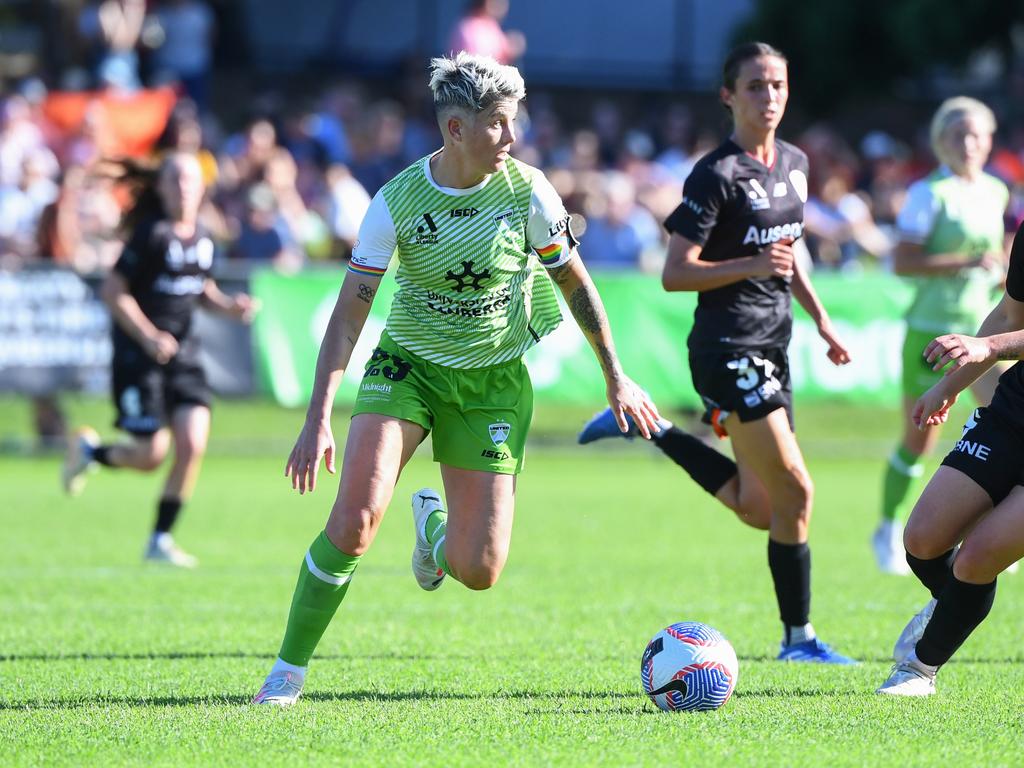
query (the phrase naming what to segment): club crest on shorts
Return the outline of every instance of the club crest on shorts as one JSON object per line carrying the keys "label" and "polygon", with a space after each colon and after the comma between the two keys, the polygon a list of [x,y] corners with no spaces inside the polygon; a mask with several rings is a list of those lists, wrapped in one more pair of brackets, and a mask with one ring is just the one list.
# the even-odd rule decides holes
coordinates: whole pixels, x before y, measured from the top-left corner
{"label": "club crest on shorts", "polygon": [[511,425],[506,422],[495,422],[488,426],[489,435],[494,445],[499,446],[505,443],[510,433]]}

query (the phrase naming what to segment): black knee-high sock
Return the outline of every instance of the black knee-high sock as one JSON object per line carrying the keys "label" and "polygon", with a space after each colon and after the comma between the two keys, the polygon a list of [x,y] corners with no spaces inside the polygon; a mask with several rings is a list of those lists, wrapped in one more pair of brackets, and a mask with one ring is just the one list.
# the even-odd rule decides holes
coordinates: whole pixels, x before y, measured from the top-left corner
{"label": "black knee-high sock", "polygon": [[673,426],[652,438],[656,445],[668,456],[681,467],[709,494],[714,495],[737,473],[737,467],[734,461],[677,427]]}
{"label": "black knee-high sock", "polygon": [[946,585],[938,596],[935,611],[915,649],[918,659],[927,665],[938,666],[946,663],[990,612],[996,592],[996,581],[979,585],[963,582],[951,575]]}
{"label": "black knee-high sock", "polygon": [[154,528],[154,534],[165,533],[170,531],[179,515],[183,503],[180,499],[166,498],[162,498],[159,502],[157,516]]}
{"label": "black knee-high sock", "polygon": [[92,449],[92,458],[100,464],[109,467],[116,467],[117,465],[111,463],[109,452],[113,446],[105,445],[101,445]]}
{"label": "black knee-high sock", "polygon": [[791,627],[802,627],[809,622],[811,556],[807,543],[795,544],[784,544],[768,539],[768,559],[780,612],[780,617],[787,630]]}
{"label": "black knee-high sock", "polygon": [[955,550],[951,549],[937,558],[925,560],[917,558],[908,552],[906,558],[908,565],[921,582],[930,592],[934,598],[938,598],[940,594],[952,576],[952,563]]}

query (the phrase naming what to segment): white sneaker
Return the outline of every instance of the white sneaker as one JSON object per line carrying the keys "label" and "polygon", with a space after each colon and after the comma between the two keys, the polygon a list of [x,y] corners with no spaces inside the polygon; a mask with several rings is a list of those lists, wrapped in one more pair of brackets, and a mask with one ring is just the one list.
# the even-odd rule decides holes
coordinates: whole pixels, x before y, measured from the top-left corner
{"label": "white sneaker", "polygon": [[924,666],[915,656],[911,655],[904,661],[894,666],[887,680],[875,692],[881,694],[900,696],[927,696],[936,694],[935,678],[937,669]]}
{"label": "white sneaker", "polygon": [[903,527],[899,522],[886,520],[881,522],[872,536],[872,546],[878,568],[884,573],[896,575],[908,575],[912,572],[906,561],[906,556],[902,541]]}
{"label": "white sneaker", "polygon": [[422,589],[429,591],[435,590],[443,583],[446,573],[438,567],[425,532],[425,527],[428,516],[436,510],[443,510],[440,493],[432,488],[423,488],[412,495],[412,507],[416,537],[416,542],[412,556],[412,569],[417,582]]}
{"label": "white sneaker", "polygon": [[144,561],[166,564],[184,568],[195,568],[198,564],[198,559],[194,556],[185,552],[178,547],[169,533],[162,533],[152,536],[145,552]]}
{"label": "white sneaker", "polygon": [[931,618],[937,603],[936,599],[931,599],[906,625],[896,642],[893,649],[893,658],[898,664],[904,662],[914,650],[917,643],[921,638]]}
{"label": "white sneaker", "polygon": [[284,708],[294,705],[302,694],[304,683],[304,676],[295,672],[282,670],[270,672],[261,688],[252,700],[251,704],[265,704]]}
{"label": "white sneaker", "polygon": [[96,463],[92,457],[92,450],[98,446],[100,442],[98,433],[90,427],[82,427],[73,434],[68,442],[66,455],[62,470],[62,484],[66,493],[73,496],[79,495],[83,491],[87,477],[87,473],[96,468]]}

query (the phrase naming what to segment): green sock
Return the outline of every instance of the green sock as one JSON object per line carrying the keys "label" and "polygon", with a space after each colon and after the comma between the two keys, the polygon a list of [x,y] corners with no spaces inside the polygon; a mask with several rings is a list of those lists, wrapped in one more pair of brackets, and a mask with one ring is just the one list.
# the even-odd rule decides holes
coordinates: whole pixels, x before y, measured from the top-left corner
{"label": "green sock", "polygon": [[361,557],[349,555],[336,548],[323,531],[311,544],[302,564],[290,609],[286,631],[279,654],[283,661],[299,666],[306,667],[316,647],[347,591],[352,575]]}
{"label": "green sock", "polygon": [[447,513],[443,510],[438,509],[430,513],[425,524],[425,533],[428,542],[431,546],[436,563],[446,574],[451,575],[445,556],[444,548],[447,522]]}
{"label": "green sock", "polygon": [[908,502],[911,487],[916,479],[922,476],[924,470],[922,458],[909,452],[901,444],[889,459],[884,477],[882,514],[883,520],[900,521],[906,518]]}

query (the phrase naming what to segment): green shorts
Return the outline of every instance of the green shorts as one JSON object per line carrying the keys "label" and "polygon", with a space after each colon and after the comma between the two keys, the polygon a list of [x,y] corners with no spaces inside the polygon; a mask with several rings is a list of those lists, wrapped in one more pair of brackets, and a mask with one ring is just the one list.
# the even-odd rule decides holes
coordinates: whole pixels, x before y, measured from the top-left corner
{"label": "green shorts", "polygon": [[937,334],[908,328],[903,347],[902,388],[904,397],[914,401],[918,398],[942,377],[943,373],[932,370],[932,364],[927,362],[923,355],[925,349]]}
{"label": "green shorts", "polygon": [[416,423],[432,434],[434,461],[459,468],[517,475],[523,468],[526,439],[533,413],[533,390],[526,366],[521,359],[481,369],[457,369],[429,362],[398,345],[385,331],[367,364],[353,410],[353,416],[364,413],[380,414]]}

